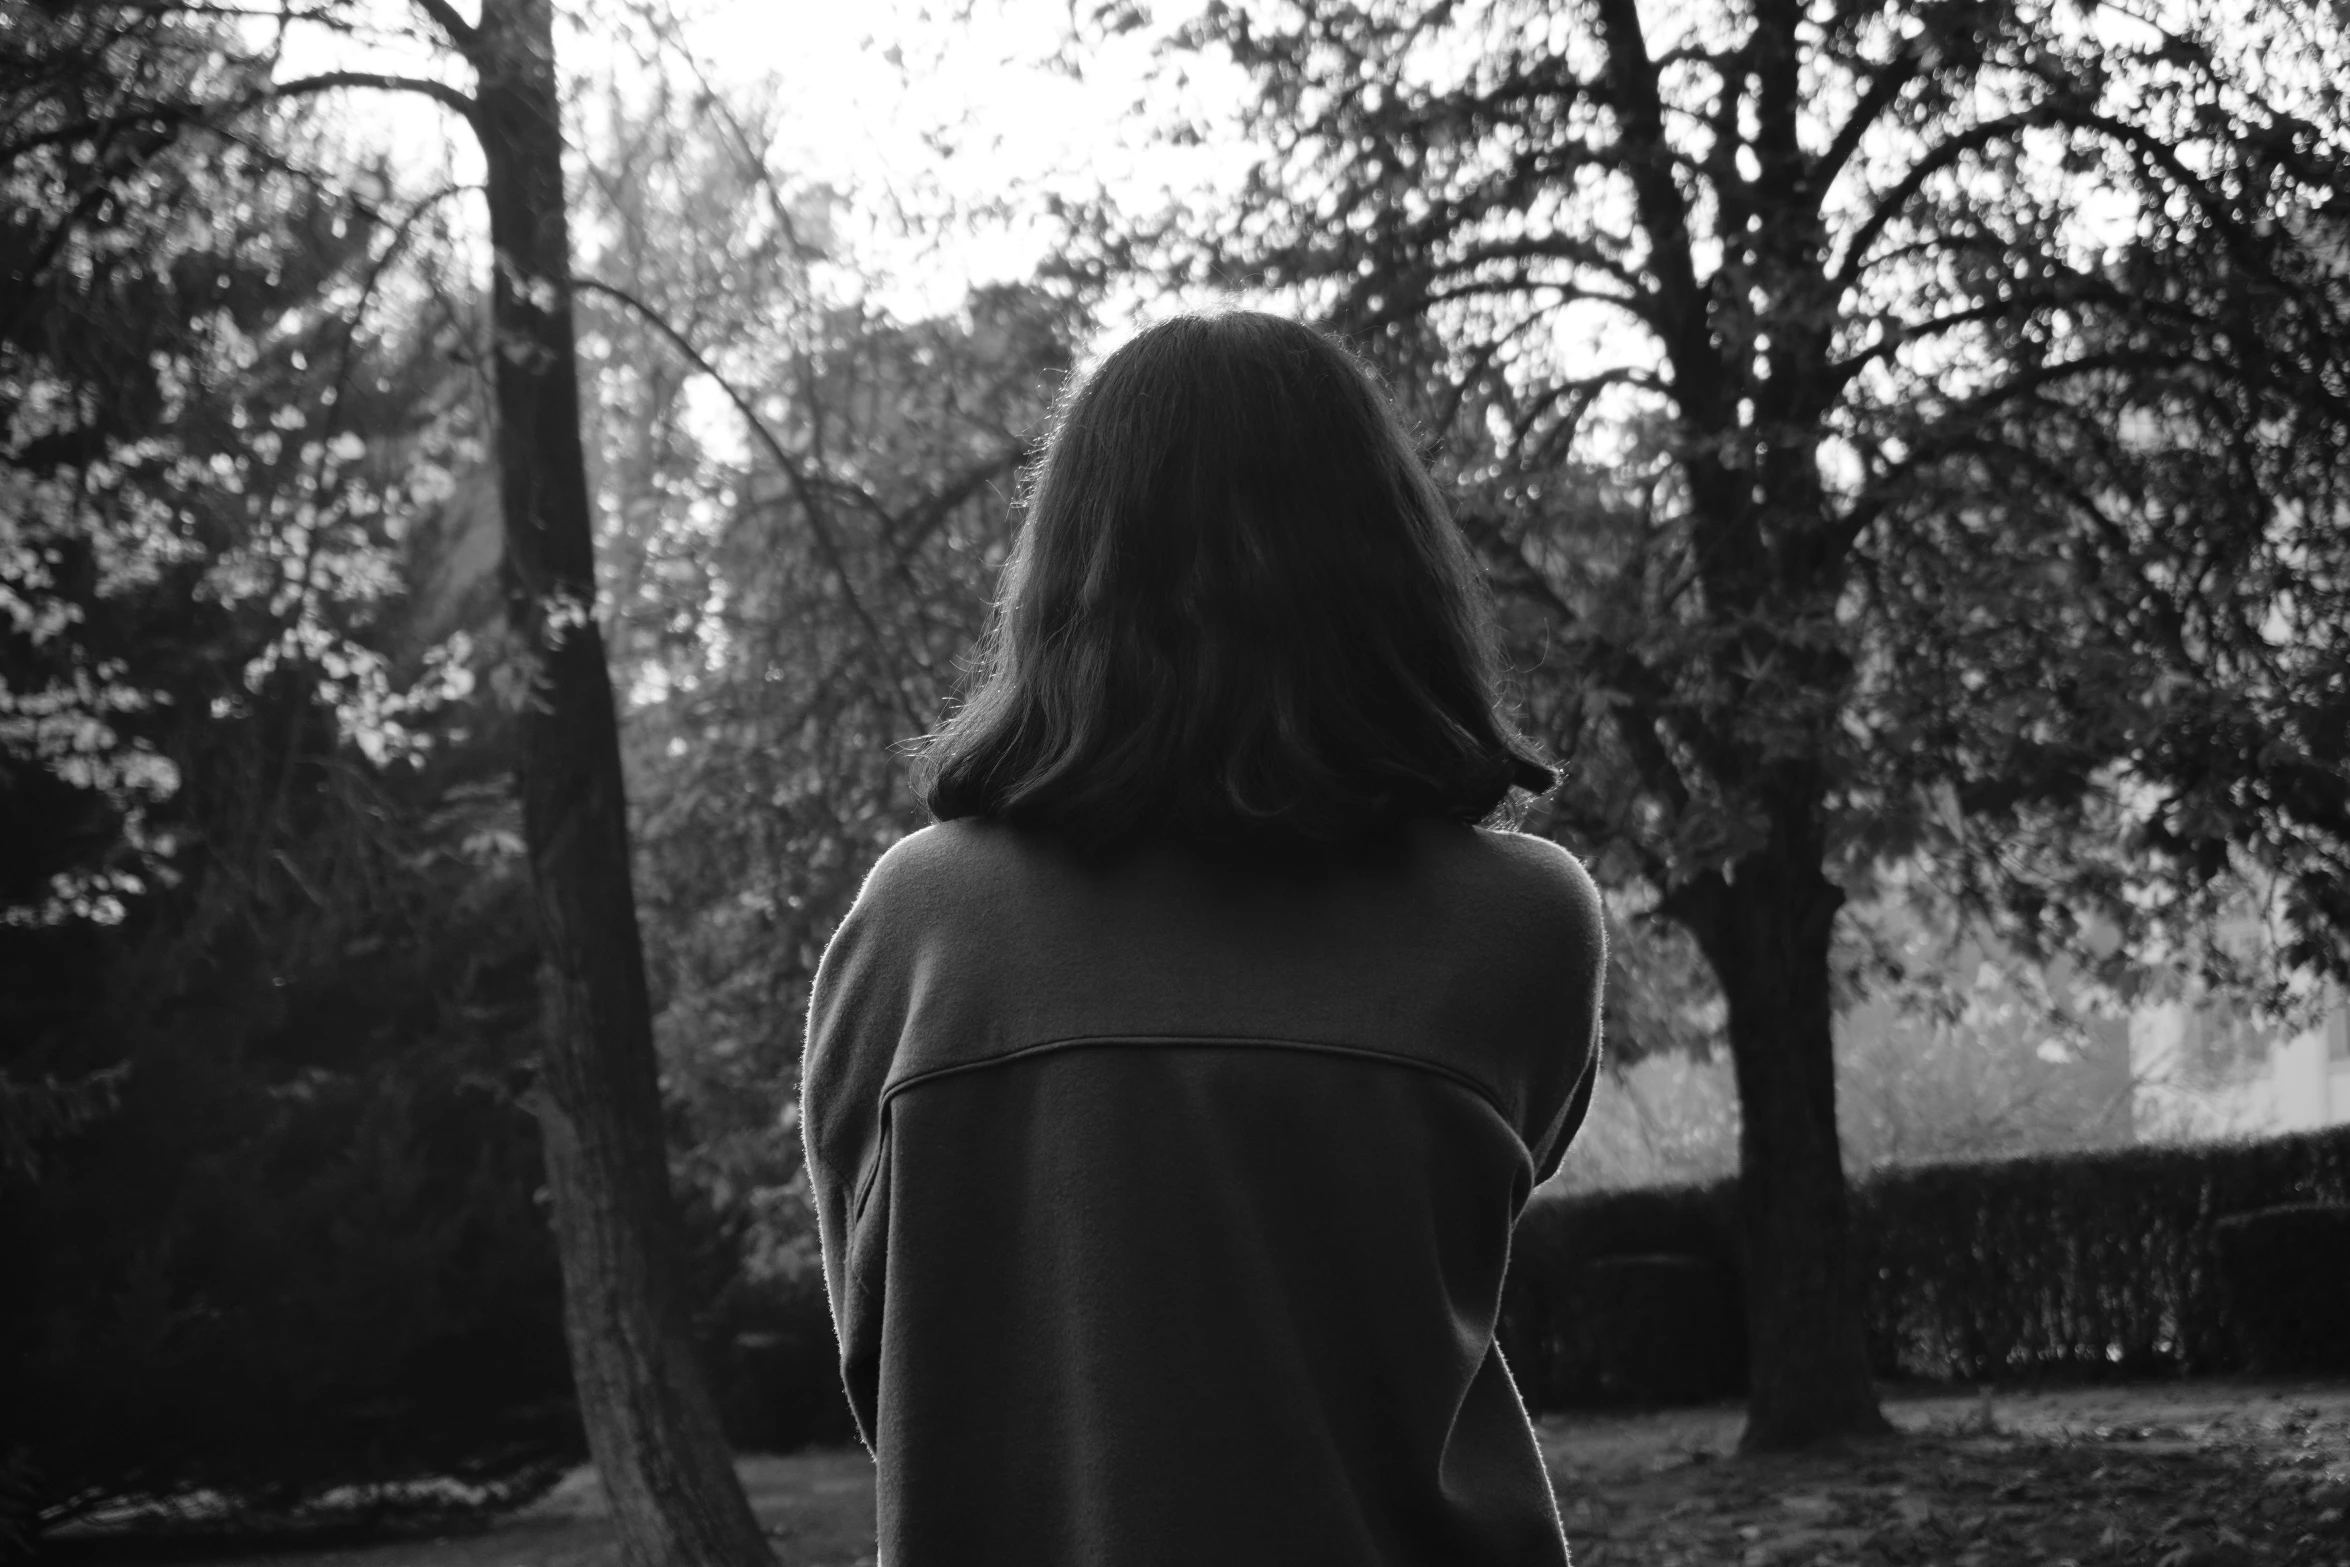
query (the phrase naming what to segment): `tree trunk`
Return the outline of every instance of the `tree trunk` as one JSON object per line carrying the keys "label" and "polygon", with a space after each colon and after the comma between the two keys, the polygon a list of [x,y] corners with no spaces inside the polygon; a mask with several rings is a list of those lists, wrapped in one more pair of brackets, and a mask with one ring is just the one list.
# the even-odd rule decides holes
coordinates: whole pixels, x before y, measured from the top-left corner
{"label": "tree trunk", "polygon": [[1859,1280],[1851,1261],[1847,1194],[1836,1122],[1829,942],[1843,892],[1824,876],[1815,813],[1795,809],[1799,826],[1776,825],[1765,847],[1737,861],[1729,874],[1704,878],[1672,902],[1710,960],[1728,1006],[1728,1029],[1741,1109],[1739,1200],[1750,1363],[1748,1420],[1740,1445],[1747,1451],[1786,1450],[1840,1437],[1886,1432],[1866,1354]]}
{"label": "tree trunk", "polygon": [[479,75],[476,124],[485,157],[494,261],[496,445],[504,526],[503,581],[511,630],[532,673],[520,727],[520,792],[543,954],[542,1090],[537,1094],[565,1290],[566,1328],[586,1434],[632,1567],[771,1567],[772,1558],[737,1477],[696,1359],[684,1303],[639,933],[613,696],[596,619],[590,505],[580,436],[560,122],[548,0],[488,0],[467,49]]}

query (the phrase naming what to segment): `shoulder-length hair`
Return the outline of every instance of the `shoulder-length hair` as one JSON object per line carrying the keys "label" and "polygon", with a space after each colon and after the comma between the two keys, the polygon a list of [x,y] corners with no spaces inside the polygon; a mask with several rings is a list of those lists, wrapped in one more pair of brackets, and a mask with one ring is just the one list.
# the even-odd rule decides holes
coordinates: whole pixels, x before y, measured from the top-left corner
{"label": "shoulder-length hair", "polygon": [[1416,816],[1475,822],[1493,817],[1513,786],[1540,793],[1556,780],[1498,708],[1492,605],[1459,532],[1379,385],[1344,349],[1314,329],[1266,314],[1238,311],[1165,320],[1118,348],[1067,398],[1042,457],[968,697],[925,744],[917,779],[936,818],[981,817],[1054,830],[1088,849],[1165,836],[1207,847],[1319,849],[1365,838]]}

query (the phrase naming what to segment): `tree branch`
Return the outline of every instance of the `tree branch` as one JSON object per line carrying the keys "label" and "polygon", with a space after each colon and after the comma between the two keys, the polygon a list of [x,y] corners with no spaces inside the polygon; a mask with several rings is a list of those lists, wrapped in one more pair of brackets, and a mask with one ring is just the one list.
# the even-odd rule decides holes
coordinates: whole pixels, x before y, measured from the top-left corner
{"label": "tree branch", "polygon": [[704,94],[708,112],[714,115],[734,140],[742,169],[758,184],[782,240],[794,260],[803,265],[821,258],[820,251],[800,238],[798,222],[787,207],[765,153],[753,144],[752,136],[725,92],[721,91],[699,57],[685,43],[672,12],[660,4],[642,4],[636,7],[638,15],[653,31],[657,39],[680,58]]}
{"label": "tree branch", "polygon": [[2201,363],[2192,354],[2118,350],[2104,353],[2083,354],[2061,361],[2039,365],[1965,400],[1954,413],[1954,418],[1975,418],[2007,401],[2076,377],[2109,370],[2151,371],[2180,368]]}
{"label": "tree branch", "polygon": [[470,54],[479,39],[478,25],[467,22],[448,0],[415,0],[416,4],[437,24],[459,50]]}
{"label": "tree branch", "polygon": [[1828,189],[1854,155],[1867,132],[1888,111],[1904,89],[1916,78],[1920,65],[1920,50],[1907,44],[1894,60],[1884,63],[1872,77],[1867,90],[1813,166],[1810,194],[1815,211]]}
{"label": "tree branch", "polygon": [[1586,377],[1562,381],[1546,389],[1513,419],[1513,438],[1523,441],[1544,413],[1564,402],[1571,411],[1544,437],[1535,456],[1539,466],[1562,454],[1572,441],[1583,420],[1600,395],[1612,386],[1624,385],[1658,391],[1659,385],[1654,373],[1640,366],[1615,366]]}
{"label": "tree branch", "polygon": [[273,85],[238,106],[238,110],[275,100],[339,89],[371,90],[412,93],[436,100],[472,124],[479,110],[475,99],[452,85],[432,79],[380,73],[341,71],[324,73]]}
{"label": "tree branch", "polygon": [[1832,395],[1839,392],[1868,365],[1890,357],[1911,344],[1925,342],[1964,325],[2028,315],[2034,304],[1996,298],[1966,308],[1944,312],[1915,323],[1893,322],[1879,342],[1822,367]]}
{"label": "tree branch", "polygon": [[1623,165],[1630,179],[1657,283],[1660,334],[1674,370],[1675,392],[1685,417],[1702,429],[1713,430],[1720,422],[1722,367],[1712,346],[1704,294],[1698,285],[1685,203],[1672,173],[1672,157],[1665,138],[1656,66],[1650,59],[1635,0],[1597,0],[1596,12],[1607,61],[1607,93],[1617,121]]}
{"label": "tree branch", "polygon": [[1753,209],[1752,193],[1737,165],[1741,114],[1751,73],[1748,51],[1743,48],[1733,57],[1738,69],[1733,75],[1726,66],[1717,67],[1718,92],[1707,122],[1709,141],[1706,158],[1695,165],[1694,172],[1712,183],[1716,199],[1716,237],[1722,248],[1720,266],[1734,265],[1744,260],[1752,247],[1747,228]]}
{"label": "tree branch", "polygon": [[1555,234],[1491,240],[1469,245],[1439,270],[1439,274],[1463,272],[1492,263],[1533,260],[1555,260],[1592,271],[1623,285],[1627,293],[1619,300],[1625,307],[1653,323],[1658,303],[1653,289],[1644,286],[1635,272],[1609,257],[1592,239]]}
{"label": "tree branch", "polygon": [[1619,699],[1610,717],[1643,784],[1664,798],[1677,813],[1689,807],[1693,795],[1665,740],[1667,687],[1664,678],[1626,647],[1594,633],[1491,518],[1464,511],[1459,524],[1502,587],[1541,609],[1593,656],[1593,671]]}
{"label": "tree branch", "polygon": [[0,144],[0,167],[43,147],[108,136],[127,129],[145,127],[160,129],[223,122],[274,101],[344,88],[415,93],[432,98],[472,122],[477,108],[476,101],[455,86],[429,79],[365,72],[330,72],[275,84],[220,102],[157,102],[135,105],[106,116],[75,121]]}
{"label": "tree branch", "polygon": [[2037,105],[2029,110],[1985,121],[1939,143],[1927,151],[1877,204],[1854,232],[1836,266],[1831,269],[1829,283],[1840,289],[1850,285],[1867,259],[1869,251],[1891,223],[1934,175],[1948,168],[1970,153],[2011,135],[2054,122],[2046,105]]}
{"label": "tree branch", "polygon": [[[1654,321],[1633,298],[1607,290],[1579,288],[1572,285],[1513,278],[1502,278],[1433,288],[1418,297],[1421,304],[1432,305],[1496,295],[1548,297],[1551,309],[1579,303],[1602,304],[1620,309],[1642,325],[1654,330]],[[1365,319],[1368,327],[1402,320],[1409,310],[1383,311]]]}
{"label": "tree branch", "polygon": [[995,456],[982,461],[952,479],[904,515],[891,519],[891,544],[895,561],[902,566],[913,554],[959,506],[972,499],[998,479],[1016,473],[1030,452],[1015,442]]}
{"label": "tree branch", "polygon": [[815,482],[786,449],[744,393],[710,363],[692,342],[650,305],[626,289],[597,279],[574,276],[568,280],[572,288],[603,295],[627,307],[669,341],[699,372],[712,380],[733,404],[777,464],[801,506],[825,561],[841,588],[843,597],[885,671],[893,674],[890,683],[899,712],[917,731],[929,727],[905,699],[902,685],[894,676],[897,663],[876,621],[856,590],[841,547],[815,492]]}

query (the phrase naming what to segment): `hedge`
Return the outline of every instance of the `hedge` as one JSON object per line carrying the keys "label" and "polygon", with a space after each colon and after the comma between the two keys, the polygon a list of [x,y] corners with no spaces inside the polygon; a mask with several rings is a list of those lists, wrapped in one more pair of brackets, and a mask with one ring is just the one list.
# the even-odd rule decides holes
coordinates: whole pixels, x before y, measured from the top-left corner
{"label": "hedge", "polygon": [[[2252,1365],[2247,1324],[2232,1307],[2215,1240],[2216,1220],[2281,1206],[2350,1202],[2350,1126],[2251,1142],[2123,1149],[1889,1170],[1855,1183],[1852,1210],[1856,1266],[1863,1272],[1871,1361],[1880,1377],[1948,1381],[2238,1370]],[[1607,1399],[1610,1351],[1595,1314],[1590,1263],[1613,1256],[1676,1254],[1708,1262],[1734,1305],[1742,1276],[1734,1181],[1702,1186],[1533,1199],[1518,1228],[1502,1318],[1502,1343],[1529,1404],[1540,1410]],[[1715,1365],[1742,1363],[1742,1343],[1692,1346],[1692,1354]]]}
{"label": "hedge", "polygon": [[2212,1229],[2229,1311],[2252,1367],[2265,1373],[2350,1372],[2350,1205],[2302,1203],[2260,1209],[2218,1220]]}

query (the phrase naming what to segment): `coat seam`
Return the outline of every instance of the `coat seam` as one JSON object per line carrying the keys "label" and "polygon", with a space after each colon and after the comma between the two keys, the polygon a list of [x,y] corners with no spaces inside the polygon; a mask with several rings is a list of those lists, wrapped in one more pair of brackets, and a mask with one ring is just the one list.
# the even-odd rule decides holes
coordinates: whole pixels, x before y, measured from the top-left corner
{"label": "coat seam", "polygon": [[1077,1048],[1174,1046],[1255,1047],[1288,1049],[1408,1067],[1457,1084],[1479,1097],[1525,1148],[1525,1137],[1493,1091],[1470,1073],[1408,1054],[1364,1046],[1270,1036],[1162,1034],[1081,1034],[1043,1041],[982,1059],[932,1068],[886,1085],[877,1101],[876,1114],[880,1127],[873,1160],[860,1182],[849,1222],[859,1223],[887,1152],[887,1124],[890,1101],[904,1090],[928,1082]]}

